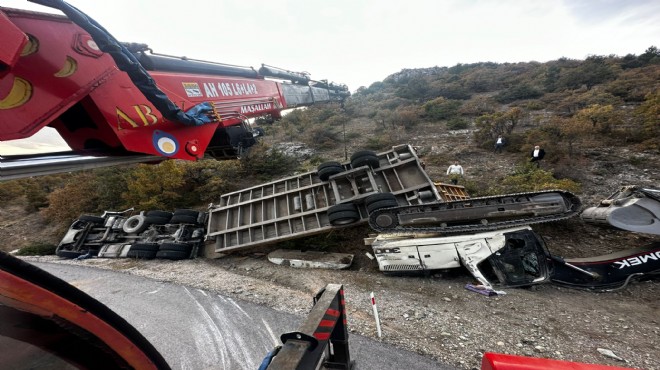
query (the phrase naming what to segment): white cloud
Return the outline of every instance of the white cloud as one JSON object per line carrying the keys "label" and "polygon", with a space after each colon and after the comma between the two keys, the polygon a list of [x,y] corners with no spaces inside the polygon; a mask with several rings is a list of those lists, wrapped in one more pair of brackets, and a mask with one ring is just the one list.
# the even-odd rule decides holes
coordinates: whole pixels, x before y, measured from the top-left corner
{"label": "white cloud", "polygon": [[[640,54],[660,39],[660,5],[653,1],[572,0],[563,2],[552,0],[497,0],[410,0],[406,1],[340,0],[322,3],[304,0],[245,1],[241,0],[199,0],[185,6],[168,2],[121,0],[91,3],[71,0],[72,4],[92,16],[120,40],[148,43],[156,52],[234,64],[258,67],[264,63],[292,70],[309,71],[314,79],[325,79],[346,84],[353,90],[380,80],[404,68],[416,68],[488,61],[498,62],[547,61],[563,57],[582,59],[591,54],[608,55]],[[41,8],[25,1],[7,0],[3,6]]]}

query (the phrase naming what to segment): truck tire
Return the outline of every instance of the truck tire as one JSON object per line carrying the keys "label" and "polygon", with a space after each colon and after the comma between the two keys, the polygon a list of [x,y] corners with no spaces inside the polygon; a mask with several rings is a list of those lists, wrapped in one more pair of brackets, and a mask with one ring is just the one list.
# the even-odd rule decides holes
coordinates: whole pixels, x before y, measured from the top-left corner
{"label": "truck tire", "polygon": [[127,233],[139,233],[143,231],[147,228],[148,224],[146,221],[146,217],[141,215],[134,215],[127,219],[122,227],[123,231]]}
{"label": "truck tire", "polygon": [[365,203],[367,210],[369,214],[378,209],[394,207],[398,206],[398,202],[394,194],[390,193],[377,193],[369,196],[365,199]]}
{"label": "truck tire", "polygon": [[355,153],[351,156],[351,167],[355,168],[367,165],[372,168],[379,168],[380,164],[379,159],[376,153],[372,151],[364,150],[363,151],[359,151]]}
{"label": "truck tire", "polygon": [[360,219],[360,215],[354,203],[346,203],[342,204],[335,205],[329,208],[327,212],[328,218],[331,225],[336,226],[348,225],[357,221]]}
{"label": "truck tire", "polygon": [[170,223],[173,224],[197,224],[197,217],[190,216],[186,215],[175,215],[171,218]]}
{"label": "truck tire", "polygon": [[152,259],[156,257],[157,252],[153,251],[133,250],[132,248],[127,252],[126,256],[130,258],[148,259]]}
{"label": "truck tire", "polygon": [[84,221],[97,224],[103,224],[105,220],[103,217],[94,216],[90,215],[81,215],[78,220]]}
{"label": "truck tire", "polygon": [[323,181],[327,181],[330,177],[336,174],[340,173],[344,171],[344,169],[339,162],[325,162],[318,166],[318,174],[319,178]]}
{"label": "truck tire", "polygon": [[159,225],[164,225],[170,222],[171,218],[171,217],[148,216],[147,217],[146,215],[145,220],[147,226],[152,224]]}
{"label": "truck tire", "polygon": [[173,214],[173,216],[177,216],[181,215],[190,216],[197,218],[199,216],[199,212],[194,210],[186,209],[176,209]]}
{"label": "truck tire", "polygon": [[397,200],[395,195],[391,193],[387,192],[383,193],[375,193],[370,195],[365,198],[365,205],[369,205],[374,203],[386,200],[390,200],[396,202]]}
{"label": "truck tire", "polygon": [[157,210],[152,210],[147,212],[146,211],[146,216],[152,216],[166,218],[168,219],[172,217],[174,213],[165,211]]}
{"label": "truck tire", "polygon": [[189,257],[190,253],[181,252],[177,251],[163,250],[157,252],[156,255],[157,258],[169,259],[172,260],[181,260],[186,259]]}
{"label": "truck tire", "polygon": [[179,243],[162,243],[161,245],[160,243],[159,251],[170,251],[183,252],[189,254],[190,254],[192,250],[192,246],[191,244]]}
{"label": "truck tire", "polygon": [[135,243],[131,245],[130,250],[131,251],[142,251],[155,252],[159,250],[159,244],[155,243]]}

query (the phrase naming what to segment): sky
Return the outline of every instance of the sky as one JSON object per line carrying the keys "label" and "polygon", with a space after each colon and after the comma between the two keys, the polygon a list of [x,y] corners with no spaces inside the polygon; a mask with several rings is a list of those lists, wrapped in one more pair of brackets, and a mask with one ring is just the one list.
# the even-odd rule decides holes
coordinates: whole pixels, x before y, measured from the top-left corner
{"label": "sky", "polygon": [[[294,71],[307,71],[314,80],[326,80],[347,85],[351,91],[368,86],[406,68],[450,67],[460,63],[492,62],[509,63],[534,61],[545,62],[562,58],[583,59],[590,55],[611,55],[641,54],[650,46],[660,47],[660,0],[493,0],[339,0],[325,1],[303,0],[193,0],[186,2],[146,0],[83,1],[70,0],[71,4],[89,15],[121,41],[146,43],[157,53],[259,68],[262,63]],[[59,12],[24,0],[0,0],[0,6],[49,12]]]}

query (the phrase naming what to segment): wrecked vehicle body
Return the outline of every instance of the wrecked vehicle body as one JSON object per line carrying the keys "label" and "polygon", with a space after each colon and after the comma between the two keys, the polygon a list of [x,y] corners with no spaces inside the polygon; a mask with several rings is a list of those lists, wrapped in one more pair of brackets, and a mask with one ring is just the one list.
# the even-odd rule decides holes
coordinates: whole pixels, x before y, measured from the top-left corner
{"label": "wrecked vehicle body", "polygon": [[660,235],[660,190],[648,188],[644,188],[634,185],[630,185],[622,187],[605,200],[601,201],[599,205],[585,209],[580,216],[585,222],[602,226],[611,226],[619,229],[636,232],[656,235]]}
{"label": "wrecked vehicle body", "polygon": [[176,260],[195,257],[204,241],[205,231],[206,213],[192,210],[180,209],[173,212],[157,211],[142,212],[136,215],[131,215],[133,207],[124,211],[105,211],[102,216],[83,215],[74,221],[56,248],[56,253],[59,257],[68,258],[76,258],[88,256],[109,257],[163,258]]}
{"label": "wrecked vehicle body", "polygon": [[641,280],[660,276],[660,243],[654,243],[648,246],[595,257],[566,259],[551,255],[542,239],[528,226],[469,235],[451,236],[406,236],[382,234],[366,241],[372,248],[381,271],[388,274],[426,274],[435,271],[453,268],[465,267],[481,285],[489,289],[495,287],[520,287],[550,282],[567,287],[595,290],[610,290],[624,287],[633,279]]}

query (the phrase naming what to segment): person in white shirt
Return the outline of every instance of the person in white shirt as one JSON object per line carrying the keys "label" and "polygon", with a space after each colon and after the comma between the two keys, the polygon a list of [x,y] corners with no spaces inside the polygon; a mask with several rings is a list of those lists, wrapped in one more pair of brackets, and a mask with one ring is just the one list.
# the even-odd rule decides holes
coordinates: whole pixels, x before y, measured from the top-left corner
{"label": "person in white shirt", "polygon": [[459,178],[463,176],[464,172],[463,167],[456,162],[454,162],[454,164],[449,166],[447,170],[447,174],[454,185],[457,184]]}
{"label": "person in white shirt", "polygon": [[537,144],[531,154],[530,162],[535,163],[536,163],[537,168],[540,167],[540,161],[544,158],[545,154],[545,151],[538,145]]}
{"label": "person in white shirt", "polygon": [[502,147],[504,146],[504,141],[501,135],[499,135],[496,141],[495,145],[494,152],[499,153],[503,152],[502,151]]}

